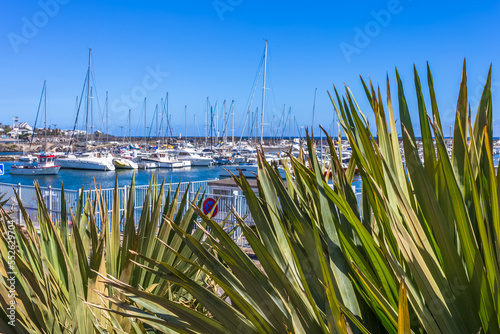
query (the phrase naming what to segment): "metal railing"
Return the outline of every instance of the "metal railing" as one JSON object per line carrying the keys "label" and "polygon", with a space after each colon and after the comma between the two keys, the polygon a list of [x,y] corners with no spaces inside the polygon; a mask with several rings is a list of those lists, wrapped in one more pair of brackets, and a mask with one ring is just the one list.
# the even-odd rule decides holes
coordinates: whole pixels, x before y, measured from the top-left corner
{"label": "metal railing", "polygon": [[[211,218],[219,223],[226,223],[225,227],[226,231],[232,231],[232,237],[239,246],[248,246],[243,234],[232,211],[233,209],[249,225],[254,225],[245,197],[231,192],[231,195],[222,195],[210,193],[209,181],[197,181],[177,184],[166,184],[164,188],[162,211],[170,191],[170,200],[179,186],[179,197],[177,203],[176,215],[183,195],[188,191],[187,199],[188,203],[195,200],[196,195],[199,190],[199,196],[197,200],[202,202],[209,197],[218,201],[218,211],[216,216]],[[24,224],[24,220],[17,201],[16,192],[32,221],[37,225],[38,219],[38,205],[35,187],[31,186],[0,183],[0,194],[4,194],[4,200],[8,200],[5,208],[17,223]],[[44,203],[52,219],[61,219],[61,212],[62,190],[50,187],[40,187]],[[134,221],[139,222],[149,185],[135,186],[134,213]],[[82,190],[71,190],[65,189],[64,193],[68,222],[71,218],[70,212],[75,213]],[[125,229],[123,216],[125,212],[129,194],[130,186],[124,186],[117,189],[118,195],[121,230]],[[110,222],[113,208],[114,188],[101,190],[103,198],[106,202],[108,220]],[[83,195],[83,206],[90,198],[92,202],[98,197],[98,190],[84,190]],[[97,227],[101,227],[101,219],[100,208],[97,207],[95,215]],[[353,187],[359,204],[360,193]],[[185,205],[182,215],[188,210],[189,205]],[[155,185],[159,191],[161,185]],[[153,204],[149,203],[149,210]]]}

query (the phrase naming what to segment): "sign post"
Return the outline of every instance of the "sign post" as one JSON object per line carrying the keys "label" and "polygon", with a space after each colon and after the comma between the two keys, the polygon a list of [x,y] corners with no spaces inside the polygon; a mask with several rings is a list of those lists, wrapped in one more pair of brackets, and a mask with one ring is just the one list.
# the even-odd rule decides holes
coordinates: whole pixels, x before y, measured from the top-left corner
{"label": "sign post", "polygon": [[0,176],[4,175],[4,164],[0,164]]}
{"label": "sign post", "polygon": [[215,217],[218,211],[218,207],[216,204],[216,200],[212,198],[208,198],[203,202],[202,209],[205,215],[209,214],[215,206],[215,208],[213,211],[212,217]]}

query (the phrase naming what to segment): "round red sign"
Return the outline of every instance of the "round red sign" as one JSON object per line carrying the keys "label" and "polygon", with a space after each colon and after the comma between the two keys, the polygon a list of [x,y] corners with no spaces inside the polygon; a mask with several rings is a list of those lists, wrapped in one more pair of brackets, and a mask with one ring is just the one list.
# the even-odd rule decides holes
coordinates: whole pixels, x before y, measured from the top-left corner
{"label": "round red sign", "polygon": [[212,210],[215,205],[215,208],[213,212],[212,217],[215,217],[218,211],[218,208],[216,204],[216,200],[215,200],[212,198],[208,198],[203,202],[202,209],[204,213],[205,214],[209,214]]}

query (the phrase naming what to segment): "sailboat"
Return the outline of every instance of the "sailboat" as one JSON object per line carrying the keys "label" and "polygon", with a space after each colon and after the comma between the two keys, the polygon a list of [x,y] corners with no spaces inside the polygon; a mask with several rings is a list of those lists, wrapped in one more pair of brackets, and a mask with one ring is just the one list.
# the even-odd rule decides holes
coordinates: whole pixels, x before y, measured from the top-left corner
{"label": "sailboat", "polygon": [[[61,166],[55,164],[55,155],[47,155],[43,152],[36,160],[35,164],[21,165],[15,165],[11,166],[11,175],[56,175],[61,167]],[[47,114],[46,109],[46,81],[44,81],[43,91],[44,95],[45,123],[44,121],[45,133],[45,146],[46,144],[47,133],[46,118]]]}
{"label": "sailboat", "polygon": [[[56,160],[61,166],[62,168],[103,171],[115,171],[115,166],[113,163],[113,156],[108,152],[97,152],[94,151],[90,152],[85,152],[78,154],[69,154],[64,158]],[[87,110],[86,113],[89,114],[89,109],[91,89],[90,84],[91,75],[90,71],[91,67],[91,49],[89,49],[89,57],[87,77],[87,101],[86,106]],[[86,142],[89,143],[88,138],[88,125],[86,122]],[[93,122],[92,116],[91,121]],[[93,137],[91,141],[93,142]],[[93,129],[92,124],[91,127]]]}

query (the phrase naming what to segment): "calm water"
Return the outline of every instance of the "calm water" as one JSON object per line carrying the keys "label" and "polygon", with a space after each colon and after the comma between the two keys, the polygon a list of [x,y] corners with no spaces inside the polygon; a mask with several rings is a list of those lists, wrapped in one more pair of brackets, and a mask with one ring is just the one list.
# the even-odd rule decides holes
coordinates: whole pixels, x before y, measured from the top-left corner
{"label": "calm water", "polygon": [[[61,169],[57,175],[33,176],[10,175],[10,166],[19,162],[3,162],[5,169],[5,174],[0,177],[0,183],[4,183],[28,185],[33,185],[35,179],[37,179],[41,186],[51,186],[59,189],[64,182],[65,189],[77,190],[83,186],[86,189],[94,189],[94,177],[97,184],[104,188],[114,188],[115,179],[117,176],[119,186],[130,185],[133,174],[133,170],[120,170],[107,172],[65,169]],[[136,170],[136,185],[147,185],[153,175],[157,176],[160,183],[164,178],[166,183],[189,182],[219,178],[219,174],[223,167],[218,166],[214,167],[196,167],[172,169],[159,168],[161,169]]]}
{"label": "calm water", "polygon": [[[78,190],[83,187],[86,189],[94,189],[94,181],[104,189],[114,187],[116,176],[118,180],[119,187],[130,185],[133,174],[133,170],[100,171],[92,171],[68,169],[61,169],[57,175],[33,176],[10,175],[10,167],[14,164],[19,164],[19,162],[10,162],[3,162],[5,169],[5,174],[0,177],[0,183],[17,184],[28,185],[32,186],[37,179],[41,187],[51,186],[54,188],[61,188],[62,183],[66,189]],[[147,185],[153,176],[158,177],[159,182],[163,182],[164,178],[166,183],[171,183],[201,181],[220,178],[220,172],[225,167],[221,166],[214,166],[210,167],[193,167],[173,169],[160,168],[144,170],[140,169],[135,171],[135,175],[136,185]],[[361,190],[361,181],[358,175],[356,175],[353,184],[358,192]]]}

